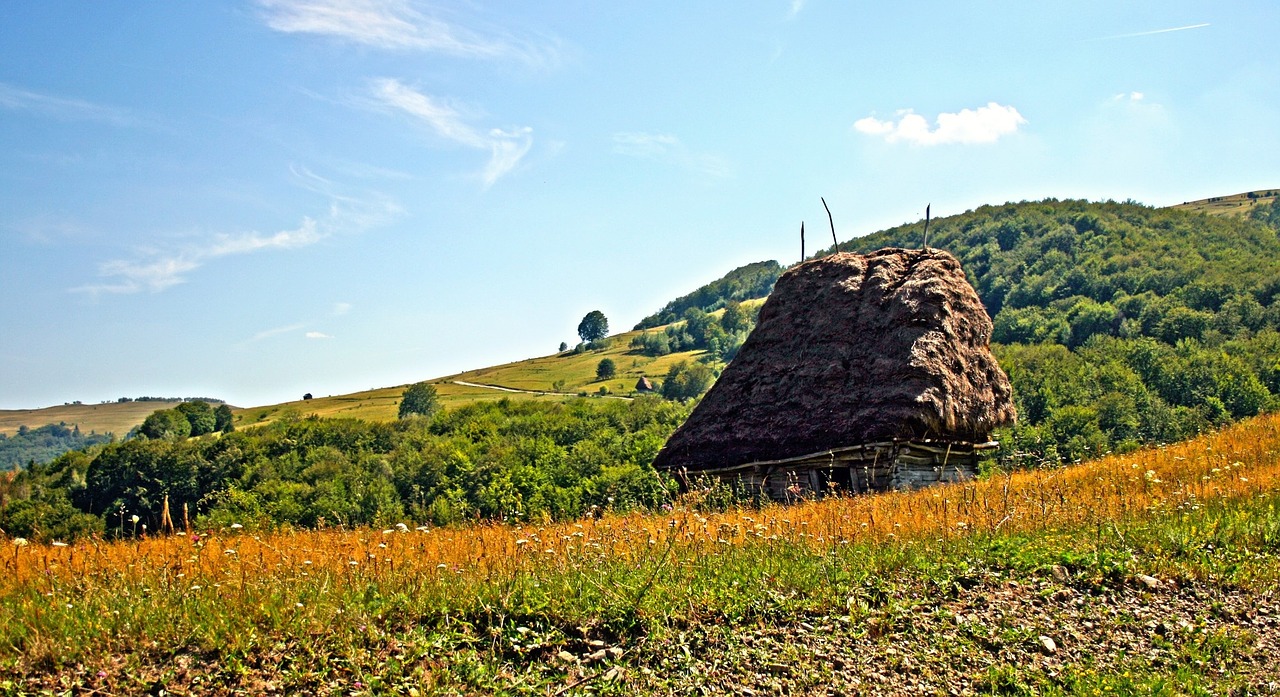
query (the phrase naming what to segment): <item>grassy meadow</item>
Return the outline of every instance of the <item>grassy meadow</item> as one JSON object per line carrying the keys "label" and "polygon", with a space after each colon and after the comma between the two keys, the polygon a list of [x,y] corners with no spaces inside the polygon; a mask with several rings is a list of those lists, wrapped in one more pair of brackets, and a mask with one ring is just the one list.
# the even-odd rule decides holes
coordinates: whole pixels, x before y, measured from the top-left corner
{"label": "grassy meadow", "polygon": [[42,546],[9,540],[0,554],[0,694],[83,692],[102,694],[266,694],[663,694],[682,693],[903,694],[1270,694],[1280,663],[1280,416],[1263,416],[1183,444],[1111,457],[1064,469],[1023,472],[926,490],[753,508],[714,506],[714,492],[691,493],[658,515],[613,515],[548,525],[323,530],[264,533],[233,527],[129,542]]}

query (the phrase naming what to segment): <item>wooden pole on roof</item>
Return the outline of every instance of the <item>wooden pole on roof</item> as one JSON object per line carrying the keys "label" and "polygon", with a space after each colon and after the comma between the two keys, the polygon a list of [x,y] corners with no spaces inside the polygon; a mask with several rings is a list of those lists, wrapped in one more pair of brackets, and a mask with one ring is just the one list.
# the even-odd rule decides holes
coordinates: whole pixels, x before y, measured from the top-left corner
{"label": "wooden pole on roof", "polygon": [[804,222],[802,221],[800,228],[801,254],[800,261],[804,262],[805,258],[805,239]]}
{"label": "wooden pole on roof", "polygon": [[930,212],[931,204],[927,204],[926,209],[926,219],[924,228],[923,243],[923,249],[926,253],[928,250],[927,242],[928,238],[928,230],[930,218]]}
{"label": "wooden pole on roof", "polygon": [[834,253],[839,253],[839,246],[835,231],[831,212],[825,201],[825,197],[820,197],[828,216],[833,237]]}

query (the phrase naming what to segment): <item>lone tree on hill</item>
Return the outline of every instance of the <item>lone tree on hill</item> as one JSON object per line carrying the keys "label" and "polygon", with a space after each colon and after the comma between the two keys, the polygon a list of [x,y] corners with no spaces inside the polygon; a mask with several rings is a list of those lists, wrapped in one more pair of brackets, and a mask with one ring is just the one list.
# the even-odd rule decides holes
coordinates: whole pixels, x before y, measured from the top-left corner
{"label": "lone tree on hill", "polygon": [[407,388],[403,394],[402,399],[399,405],[398,418],[402,419],[415,415],[430,417],[441,409],[438,393],[435,387],[426,382],[419,382]]}
{"label": "lone tree on hill", "polygon": [[586,315],[580,323],[577,330],[579,335],[583,341],[588,342],[598,341],[608,336],[608,321],[604,314],[598,310],[593,310]]}
{"label": "lone tree on hill", "polygon": [[598,380],[605,380],[613,378],[616,374],[616,366],[614,361],[609,358],[603,358],[598,364],[596,374]]}

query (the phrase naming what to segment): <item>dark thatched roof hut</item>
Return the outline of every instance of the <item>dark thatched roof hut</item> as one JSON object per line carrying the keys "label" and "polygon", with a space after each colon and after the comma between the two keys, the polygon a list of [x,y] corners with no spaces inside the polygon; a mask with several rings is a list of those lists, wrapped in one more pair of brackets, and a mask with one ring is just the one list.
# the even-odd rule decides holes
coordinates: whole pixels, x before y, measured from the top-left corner
{"label": "dark thatched roof hut", "polygon": [[787,490],[841,487],[857,491],[914,486],[971,475],[993,429],[1015,420],[1010,382],[989,351],[992,323],[956,258],[940,250],[884,249],[865,255],[842,253],[803,262],[782,275],[760,314],[758,325],[708,394],[656,457],[655,469],[743,479],[776,495]]}
{"label": "dark thatched roof hut", "polygon": [[641,376],[636,383],[635,390],[638,392],[653,392],[654,388],[652,382],[645,376]]}

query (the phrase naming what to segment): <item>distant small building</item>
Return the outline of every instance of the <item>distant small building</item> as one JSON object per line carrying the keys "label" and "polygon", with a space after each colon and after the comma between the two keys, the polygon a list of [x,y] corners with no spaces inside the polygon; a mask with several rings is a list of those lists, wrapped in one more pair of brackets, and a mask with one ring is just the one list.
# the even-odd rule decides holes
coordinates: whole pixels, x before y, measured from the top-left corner
{"label": "distant small building", "polygon": [[302,399],[305,400],[309,400],[313,399],[313,395],[311,393],[308,393],[304,394]]}
{"label": "distant small building", "polygon": [[641,376],[636,384],[635,389],[636,392],[653,392],[654,388],[652,383],[646,376]]}
{"label": "distant small building", "polygon": [[885,249],[865,255],[842,253],[804,262],[784,273],[760,313],[758,325],[700,404],[654,459],[653,467],[676,475],[688,487],[697,477],[714,477],[782,500],[834,492],[855,493],[911,488],[975,477],[982,453],[998,446],[989,439],[993,429],[1015,421],[1011,384],[989,350],[992,323],[956,258],[940,250]]}

